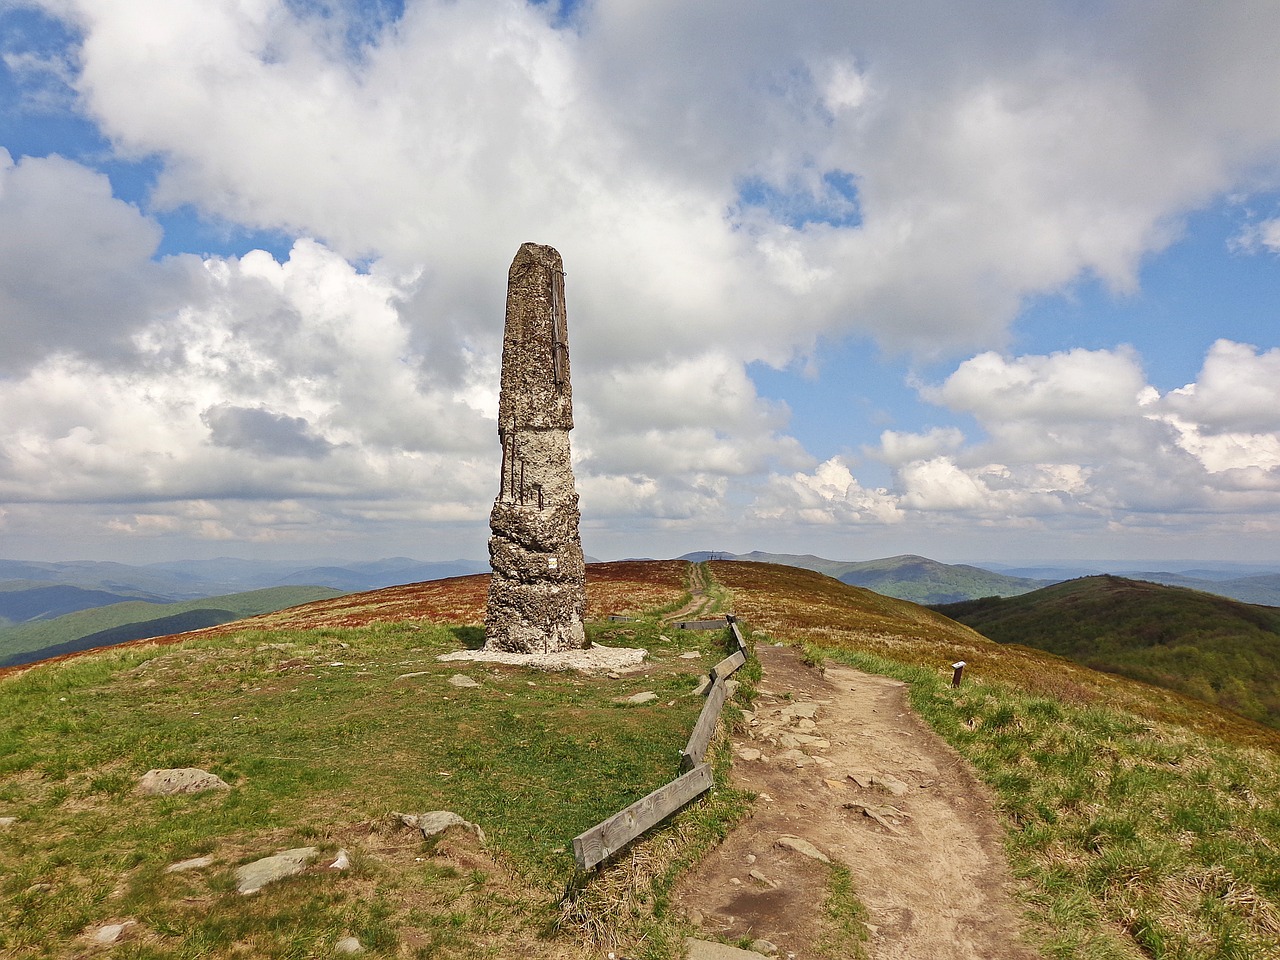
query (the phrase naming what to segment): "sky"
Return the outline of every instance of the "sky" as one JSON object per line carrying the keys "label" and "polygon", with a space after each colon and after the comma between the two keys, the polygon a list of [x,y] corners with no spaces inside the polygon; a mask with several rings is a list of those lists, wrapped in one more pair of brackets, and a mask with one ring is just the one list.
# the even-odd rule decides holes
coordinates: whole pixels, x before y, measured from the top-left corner
{"label": "sky", "polygon": [[576,423],[572,438],[585,552],[600,559],[756,549],[854,560],[913,553],[950,561],[1201,559],[1280,564],[1280,5],[1270,0],[1004,0],[762,3],[650,0],[0,0],[0,556],[38,560],[347,557],[484,558],[500,462],[495,419],[507,267],[522,241],[552,244],[564,256]]}

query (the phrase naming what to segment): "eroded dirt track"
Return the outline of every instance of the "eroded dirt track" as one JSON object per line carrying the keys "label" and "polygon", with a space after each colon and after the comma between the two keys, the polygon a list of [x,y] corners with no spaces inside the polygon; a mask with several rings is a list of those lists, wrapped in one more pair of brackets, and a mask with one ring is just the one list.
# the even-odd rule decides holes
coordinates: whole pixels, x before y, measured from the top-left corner
{"label": "eroded dirt track", "polygon": [[822,943],[827,931],[823,908],[830,871],[825,864],[778,842],[781,837],[799,837],[850,869],[858,897],[868,909],[869,955],[879,960],[1032,960],[1040,955],[1023,943],[998,826],[988,794],[961,759],[909,710],[904,683],[842,667],[828,667],[824,674],[803,664],[794,648],[758,648],[765,675],[746,733],[735,735],[734,784],[760,794],[757,813],[679,884],[675,901],[706,933],[733,939],[745,936],[767,939],[798,960],[823,955]]}

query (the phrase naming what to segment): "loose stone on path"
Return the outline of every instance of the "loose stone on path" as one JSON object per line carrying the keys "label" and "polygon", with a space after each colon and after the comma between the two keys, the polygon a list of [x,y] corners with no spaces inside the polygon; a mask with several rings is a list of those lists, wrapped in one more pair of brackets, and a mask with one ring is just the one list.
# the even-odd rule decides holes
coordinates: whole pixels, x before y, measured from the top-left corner
{"label": "loose stone on path", "polygon": [[474,832],[481,843],[485,842],[484,832],[478,825],[466,820],[454,812],[440,810],[419,814],[406,814],[394,812],[390,815],[391,822],[419,831],[425,840],[443,834],[454,827]]}
{"label": "loose stone on path", "polygon": [[824,863],[831,863],[830,858],[810,842],[800,837],[785,835],[779,837],[776,842],[777,845],[791,850],[802,855]]}
{"label": "loose stone on path", "polygon": [[716,942],[700,940],[690,937],[685,942],[688,949],[688,960],[769,960],[766,955],[754,950],[747,950]]}

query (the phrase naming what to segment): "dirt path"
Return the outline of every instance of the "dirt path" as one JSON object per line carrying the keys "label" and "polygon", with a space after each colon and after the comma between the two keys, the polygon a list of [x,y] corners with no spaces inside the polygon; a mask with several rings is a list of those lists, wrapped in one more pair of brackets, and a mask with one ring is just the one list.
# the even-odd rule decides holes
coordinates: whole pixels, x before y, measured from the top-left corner
{"label": "dirt path", "polygon": [[842,667],[828,667],[824,674],[803,664],[793,648],[764,647],[756,650],[765,672],[747,734],[735,737],[734,783],[761,795],[756,813],[679,884],[675,902],[708,934],[735,940],[746,935],[776,943],[781,957],[822,957],[823,909],[830,871],[823,863],[778,843],[779,837],[798,837],[850,868],[858,897],[868,909],[869,955],[876,960],[1032,960],[1040,955],[1021,943],[1016,909],[1010,899],[1008,871],[989,797],[960,758],[915,716],[908,706],[904,683]]}
{"label": "dirt path", "polygon": [[714,600],[706,594],[709,587],[709,577],[704,564],[690,563],[689,578],[690,601],[678,610],[662,617],[663,622],[674,623],[681,621],[698,619],[704,616],[710,616],[710,608],[714,607]]}

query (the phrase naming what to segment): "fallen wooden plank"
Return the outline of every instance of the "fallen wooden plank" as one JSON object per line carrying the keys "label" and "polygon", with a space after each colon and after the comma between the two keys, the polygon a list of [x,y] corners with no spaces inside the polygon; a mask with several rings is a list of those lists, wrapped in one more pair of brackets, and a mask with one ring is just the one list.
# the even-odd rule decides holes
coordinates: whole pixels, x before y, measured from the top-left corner
{"label": "fallen wooden plank", "polygon": [[726,625],[724,619],[717,619],[713,620],[702,620],[682,621],[677,623],[677,629],[688,630],[704,630],[723,629]]}
{"label": "fallen wooden plank", "polygon": [[711,668],[710,674],[713,680],[726,678],[746,663],[746,656],[744,652],[738,651],[719,662]]}
{"label": "fallen wooden plank", "polygon": [[710,765],[701,764],[574,838],[573,842],[575,859],[581,869],[589,869],[606,860],[639,836],[712,787],[713,781]]}
{"label": "fallen wooden plank", "polygon": [[682,753],[680,768],[688,771],[703,762],[707,750],[727,694],[723,678],[713,677],[713,683],[686,747]]}
{"label": "fallen wooden plank", "polygon": [[739,650],[745,652],[747,648],[745,640],[738,626],[735,618],[729,620],[729,624],[735,641]]}

